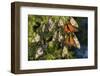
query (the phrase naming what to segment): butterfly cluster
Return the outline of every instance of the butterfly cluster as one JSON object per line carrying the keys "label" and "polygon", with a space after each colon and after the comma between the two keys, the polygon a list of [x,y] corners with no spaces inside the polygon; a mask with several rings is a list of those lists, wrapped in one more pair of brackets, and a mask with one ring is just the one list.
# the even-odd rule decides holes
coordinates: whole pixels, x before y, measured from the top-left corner
{"label": "butterfly cluster", "polygon": [[[28,60],[47,60],[62,59],[66,59],[73,58],[74,56],[74,52],[69,50],[74,47],[75,48],[81,49],[80,48],[80,43],[76,35],[75,36],[75,32],[76,32],[80,31],[78,30],[79,26],[75,19],[73,17],[57,16],[34,16],[34,18],[30,18],[35,21],[32,22],[31,20],[31,23],[29,22],[32,26],[28,28],[30,28],[28,35],[29,48],[28,48],[30,52],[29,53],[30,59]],[[33,33],[30,33],[30,29],[32,32]]]}

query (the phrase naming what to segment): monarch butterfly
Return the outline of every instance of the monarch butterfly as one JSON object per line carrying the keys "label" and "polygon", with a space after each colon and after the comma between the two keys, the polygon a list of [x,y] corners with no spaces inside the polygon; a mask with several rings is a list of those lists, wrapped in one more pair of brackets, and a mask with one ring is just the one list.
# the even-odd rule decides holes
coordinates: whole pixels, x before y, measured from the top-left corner
{"label": "monarch butterfly", "polygon": [[73,26],[78,28],[79,27],[78,24],[73,17],[70,17],[70,22]]}
{"label": "monarch butterfly", "polygon": [[72,36],[71,37],[71,33],[66,39],[66,44],[69,46],[75,46],[75,42]]}
{"label": "monarch butterfly", "polygon": [[64,30],[64,31],[68,33],[71,32],[77,32],[78,31],[77,27],[78,29],[78,25],[76,21],[75,21],[73,17],[70,17],[69,21],[68,21],[66,25],[65,23]]}
{"label": "monarch butterfly", "polygon": [[64,24],[64,21],[61,19],[60,18],[58,25],[58,26],[62,26],[63,28]]}
{"label": "monarch butterfly", "polygon": [[70,31],[67,25],[65,25],[64,28],[64,32],[65,32],[69,33]]}
{"label": "monarch butterfly", "polygon": [[54,33],[52,40],[53,41],[55,41],[57,36],[57,31],[55,32]]}
{"label": "monarch butterfly", "polygon": [[68,55],[68,48],[65,46],[64,45],[62,52],[62,57],[66,57],[64,56]]}
{"label": "monarch butterfly", "polygon": [[40,35],[38,34],[36,34],[34,38],[32,40],[33,44],[35,42],[39,42],[40,40]]}
{"label": "monarch butterfly", "polygon": [[60,31],[58,34],[58,41],[61,42],[64,38],[62,34],[61,33]]}
{"label": "monarch butterfly", "polygon": [[78,40],[78,39],[74,33],[70,34],[66,39],[65,42],[68,46],[72,47],[70,46],[73,46],[80,49],[80,44]]}
{"label": "monarch butterfly", "polygon": [[51,18],[51,16],[48,21],[48,22],[49,28],[48,26],[50,33],[53,29],[55,24]]}
{"label": "monarch butterfly", "polygon": [[42,56],[44,52],[43,53],[43,48],[41,47],[39,47],[36,52],[35,57],[36,59],[41,56]]}
{"label": "monarch butterfly", "polygon": [[68,33],[71,32],[77,32],[78,30],[78,29],[74,27],[71,23],[67,23],[64,27],[64,31]]}
{"label": "monarch butterfly", "polygon": [[73,32],[74,39],[76,46],[76,47],[80,49],[80,44],[78,39],[74,33]]}

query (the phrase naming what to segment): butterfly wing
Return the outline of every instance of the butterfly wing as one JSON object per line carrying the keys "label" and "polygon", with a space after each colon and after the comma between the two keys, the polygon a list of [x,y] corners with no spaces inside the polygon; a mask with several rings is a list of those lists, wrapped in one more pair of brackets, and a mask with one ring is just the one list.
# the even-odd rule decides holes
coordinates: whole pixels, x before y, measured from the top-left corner
{"label": "butterfly wing", "polygon": [[35,57],[36,59],[41,56],[43,55],[43,48],[41,47],[37,49]]}
{"label": "butterfly wing", "polygon": [[80,44],[78,39],[74,33],[73,32],[74,37],[73,38],[75,42],[76,47],[80,49]]}
{"label": "butterfly wing", "polygon": [[62,51],[62,57],[64,57],[68,55],[68,48],[64,46],[64,47]]}
{"label": "butterfly wing", "polygon": [[58,25],[58,26],[62,26],[63,28],[64,24],[64,23],[62,19],[60,19]]}
{"label": "butterfly wing", "polygon": [[77,32],[79,30],[73,26],[72,25],[71,23],[67,23],[69,24],[67,25],[71,33],[72,32]]}
{"label": "butterfly wing", "polygon": [[72,36],[70,34],[66,39],[65,43],[66,41],[66,43],[69,47],[74,46],[75,48],[75,42]]}
{"label": "butterfly wing", "polygon": [[72,38],[71,34],[69,38],[70,46],[75,46],[75,42],[73,37]]}
{"label": "butterfly wing", "polygon": [[70,46],[69,38],[68,36],[65,40],[65,44],[69,46]]}
{"label": "butterfly wing", "polygon": [[68,33],[70,32],[70,31],[67,25],[64,26],[64,31]]}
{"label": "butterfly wing", "polygon": [[66,42],[67,45],[71,47],[72,46],[80,49],[80,44],[78,39],[74,33],[73,32],[73,36],[71,35],[70,34],[68,38],[67,36],[65,43]]}
{"label": "butterfly wing", "polygon": [[72,16],[70,19],[70,22],[73,26],[78,28],[79,27],[78,24]]}

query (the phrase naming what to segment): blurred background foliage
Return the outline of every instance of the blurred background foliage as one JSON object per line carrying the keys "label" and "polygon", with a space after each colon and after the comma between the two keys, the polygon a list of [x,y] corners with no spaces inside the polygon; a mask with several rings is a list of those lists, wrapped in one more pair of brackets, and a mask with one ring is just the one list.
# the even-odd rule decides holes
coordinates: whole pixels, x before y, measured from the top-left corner
{"label": "blurred background foliage", "polygon": [[[68,35],[66,34],[65,34],[62,27],[57,25],[59,25],[60,18],[65,24],[69,19],[71,17],[67,16],[49,16],[33,15],[28,15],[28,60],[48,60],[63,59],[67,59],[82,58],[86,58],[83,56],[76,56],[78,55],[77,52],[77,48],[73,47],[70,47],[70,48],[66,45],[65,47],[64,42],[65,38],[59,41],[59,35],[58,35],[59,33],[65,37],[65,35]],[[87,20],[89,20],[85,17],[74,17],[74,18],[78,24],[79,26],[79,31],[77,32],[75,32],[75,34],[79,40],[79,41],[81,45],[81,46],[85,46],[87,50],[87,44],[88,46],[87,41],[88,41],[87,36],[88,27],[87,26]],[[80,49],[78,49],[78,52],[82,50]],[[86,56],[87,58],[87,55]]]}

